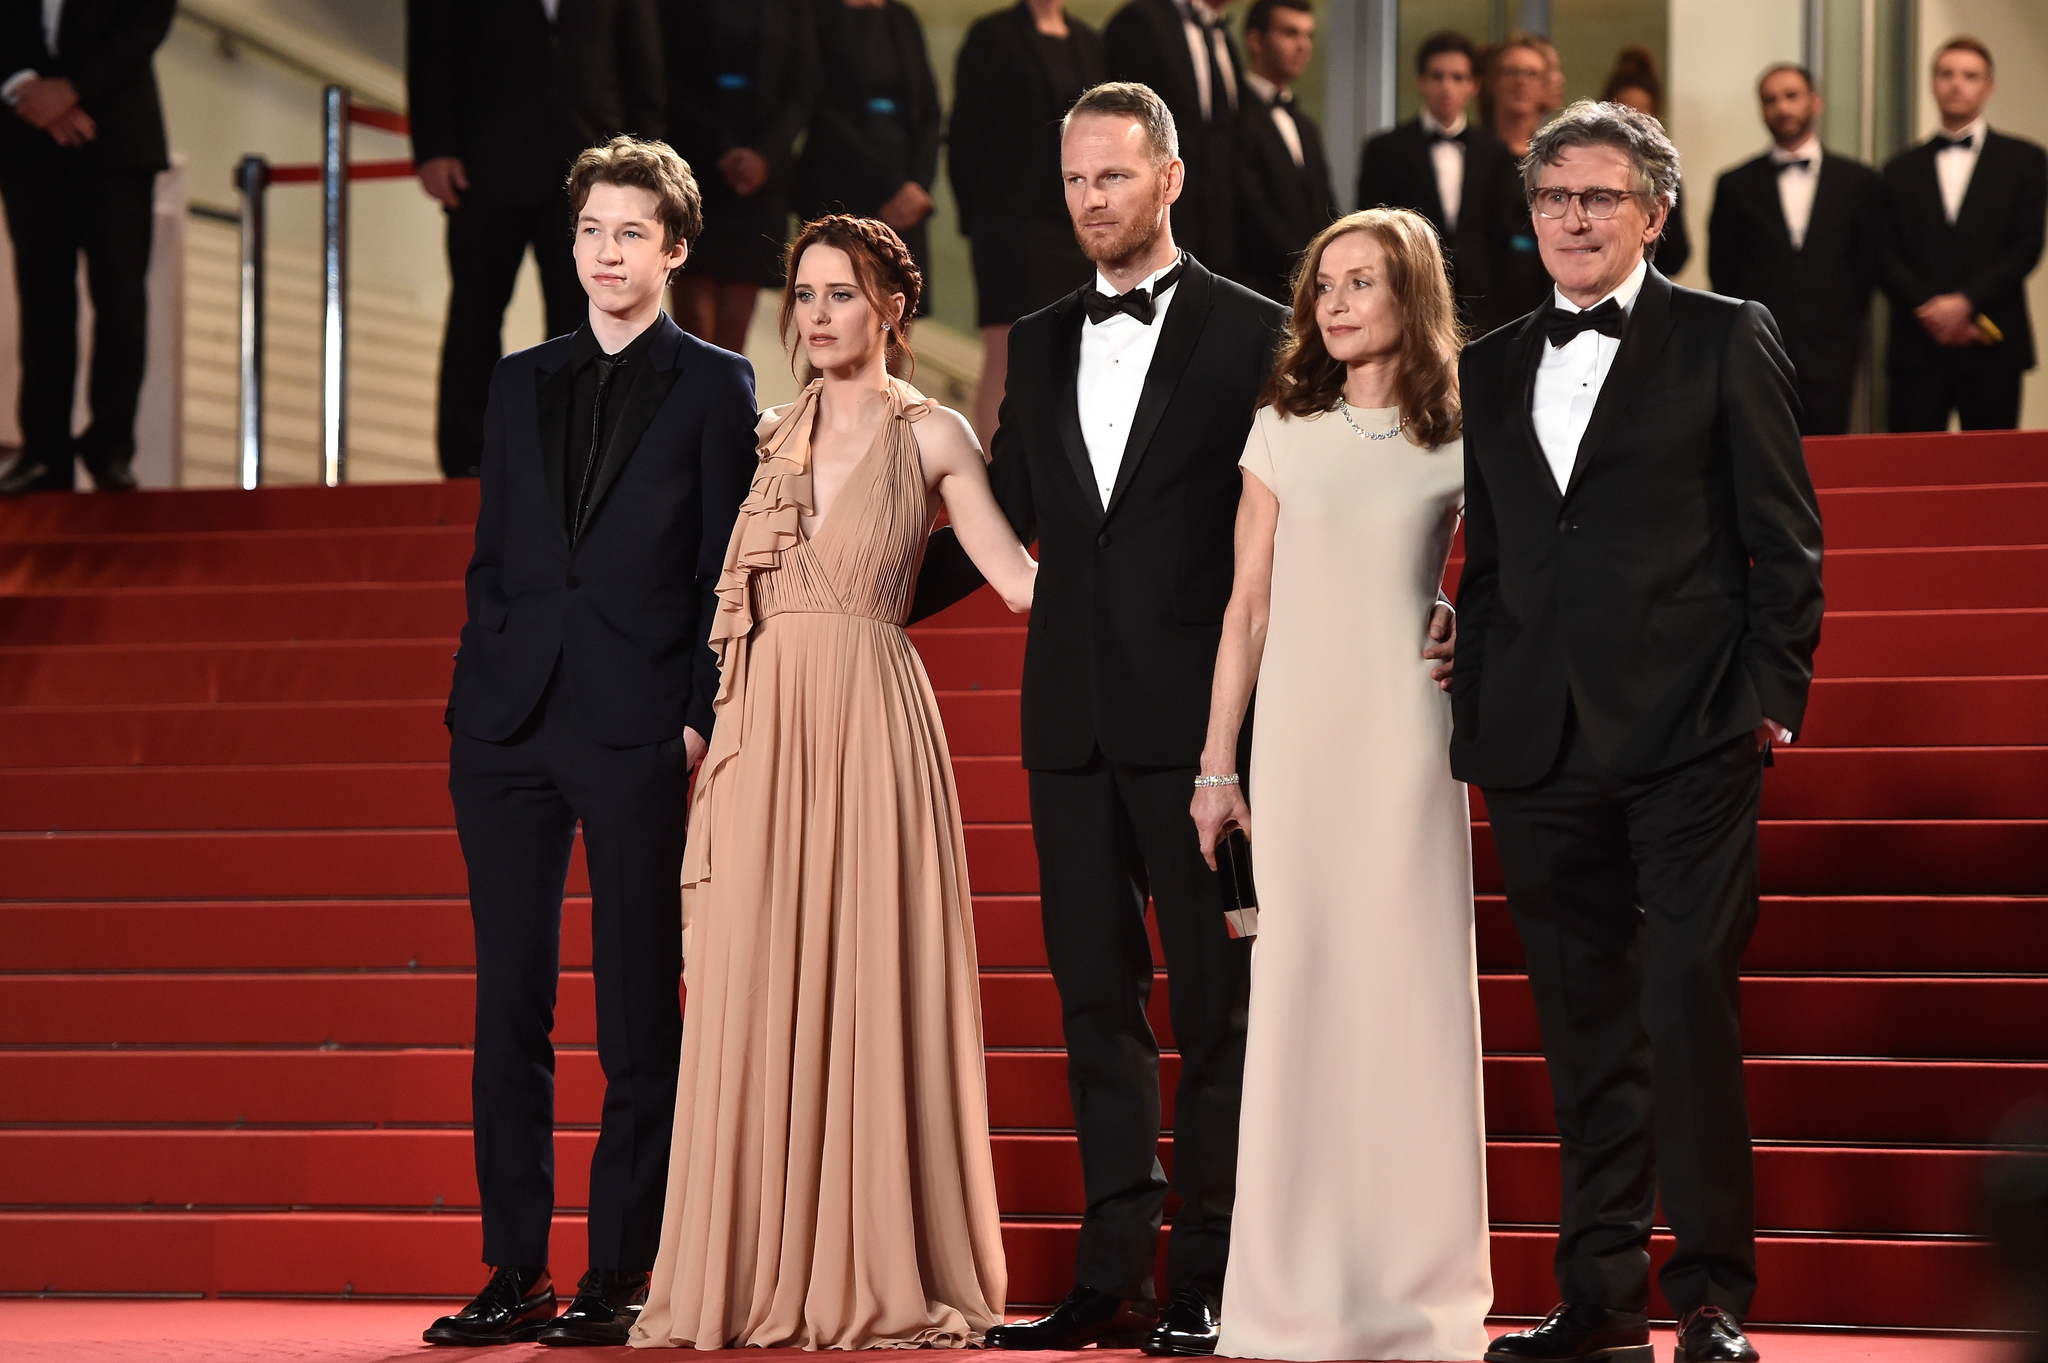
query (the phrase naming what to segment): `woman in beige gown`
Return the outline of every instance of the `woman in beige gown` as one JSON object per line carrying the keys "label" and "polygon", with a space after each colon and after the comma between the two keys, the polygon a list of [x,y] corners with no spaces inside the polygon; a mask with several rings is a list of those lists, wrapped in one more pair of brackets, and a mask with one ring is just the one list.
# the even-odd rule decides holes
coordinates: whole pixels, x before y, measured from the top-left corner
{"label": "woman in beige gown", "polygon": [[1217,661],[1204,775],[1232,774],[1236,736],[1254,681],[1259,689],[1251,768],[1258,824],[1232,784],[1198,787],[1193,809],[1205,850],[1233,822],[1252,835],[1261,916],[1253,963],[1236,1200],[1218,1354],[1269,1359],[1477,1360],[1489,1345],[1484,1320],[1491,1304],[1469,822],[1465,791],[1449,774],[1450,709],[1425,646],[1462,499],[1454,312],[1434,234],[1417,214],[1375,209],[1333,223],[1306,252],[1291,337],[1245,447],[1234,588]]}
{"label": "woman in beige gown", "polygon": [[711,639],[723,666],[715,729],[697,783],[683,872],[686,1015],[669,1186],[659,1255],[632,1340],[638,1346],[857,1348],[972,1345],[1003,1315],[1006,1276],[988,1131],[976,956],[959,804],[935,697],[903,626],[937,502],[943,501],[969,553],[1014,609],[1028,608],[1035,566],[1000,516],[968,424],[886,371],[904,353],[897,319],[911,315],[921,281],[902,244],[882,223],[836,216],[809,225],[794,246],[782,330],[798,326],[816,377],[793,405],[762,414],[759,470],[731,537]]}

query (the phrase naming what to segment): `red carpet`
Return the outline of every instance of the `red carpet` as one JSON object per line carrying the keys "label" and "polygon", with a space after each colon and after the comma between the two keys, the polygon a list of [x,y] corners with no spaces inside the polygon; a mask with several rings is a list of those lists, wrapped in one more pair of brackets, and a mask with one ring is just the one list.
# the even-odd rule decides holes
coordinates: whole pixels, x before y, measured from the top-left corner
{"label": "red carpet", "polygon": [[[326,1296],[463,1294],[479,1281],[467,1081],[472,983],[463,867],[451,832],[441,722],[475,488],[455,485],[31,498],[0,507],[0,1253],[0,1292]],[[1745,1020],[1763,1238],[1759,1321],[1907,1328],[1994,1325],[1989,1254],[1972,1233],[1986,1146],[2003,1115],[2048,1085],[2048,576],[2048,434],[1827,439],[1808,445],[1827,525],[1830,604],[1809,726],[1765,782],[1764,918],[1746,962]],[[1021,628],[979,598],[915,633],[943,705],[967,811],[984,984],[992,1111],[1015,1302],[1045,1302],[1063,1291],[1081,1198],[1016,740]],[[1548,1309],[1556,1158],[1548,1090],[1482,805],[1474,800],[1497,1311],[1524,1316]],[[304,1338],[306,1358],[397,1358],[416,1337],[418,1310],[355,1306],[304,1316],[205,1304],[118,1308],[174,1357],[238,1357],[233,1340]],[[568,905],[560,1017],[558,1275],[581,1272],[580,1203],[598,1103],[585,900]],[[0,1337],[59,1348],[84,1305],[1,1306]],[[1907,1348],[1869,1336],[1785,1335],[1772,1357],[1886,1358]],[[127,1334],[62,1357],[123,1358]],[[1915,1351],[1987,1357],[1984,1346],[1919,1342]],[[1162,986],[1152,1012],[1168,1041]]]}

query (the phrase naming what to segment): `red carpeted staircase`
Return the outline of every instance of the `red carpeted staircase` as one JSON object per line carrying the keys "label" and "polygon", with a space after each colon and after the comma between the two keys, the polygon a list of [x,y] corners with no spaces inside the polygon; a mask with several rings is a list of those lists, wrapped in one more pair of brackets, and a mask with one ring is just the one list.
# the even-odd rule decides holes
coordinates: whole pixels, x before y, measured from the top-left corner
{"label": "red carpeted staircase", "polygon": [[[469,1133],[470,931],[445,782],[442,710],[475,506],[473,485],[35,497],[0,508],[0,1292],[466,1295],[481,1275]],[[1996,1124],[2022,1099],[2048,1090],[2048,838],[2048,435],[1843,438],[1809,446],[1827,524],[1829,612],[1808,728],[1765,781],[1764,920],[1749,955],[1744,1001],[1764,1243],[1757,1320],[1941,1328],[1982,1323],[1989,1253],[1972,1235],[1974,1192]],[[1064,1083],[1056,994],[1044,969],[1016,717],[1022,630],[980,597],[915,634],[942,701],[966,803],[986,1006],[991,1101],[1015,1303],[1047,1302],[1065,1289],[1081,1192]],[[1548,1308],[1557,1162],[1537,1033],[1484,822],[1474,809],[1498,1312],[1529,1315]],[[558,1274],[582,1269],[581,1204],[598,1100],[585,899],[569,902],[560,1013]]]}

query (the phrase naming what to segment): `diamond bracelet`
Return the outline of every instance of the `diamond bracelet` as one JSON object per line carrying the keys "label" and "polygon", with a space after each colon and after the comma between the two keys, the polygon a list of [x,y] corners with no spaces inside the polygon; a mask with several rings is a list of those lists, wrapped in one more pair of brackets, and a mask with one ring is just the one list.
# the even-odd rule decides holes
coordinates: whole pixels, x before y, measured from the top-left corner
{"label": "diamond bracelet", "polygon": [[1240,776],[1237,772],[1228,774],[1197,776],[1194,781],[1194,786],[1199,789],[1204,788],[1237,785],[1240,781]]}

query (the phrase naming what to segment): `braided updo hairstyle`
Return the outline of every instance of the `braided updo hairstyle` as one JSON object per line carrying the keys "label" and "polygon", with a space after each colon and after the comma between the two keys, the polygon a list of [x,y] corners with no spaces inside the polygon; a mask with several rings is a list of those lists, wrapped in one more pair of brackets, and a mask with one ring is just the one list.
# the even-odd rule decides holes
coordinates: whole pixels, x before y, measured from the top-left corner
{"label": "braided updo hairstyle", "polygon": [[[907,328],[917,312],[924,277],[906,245],[891,227],[877,219],[835,213],[806,223],[788,250],[785,265],[786,282],[779,320],[779,335],[795,370],[798,348],[795,323],[797,267],[808,248],[820,245],[838,248],[852,260],[858,286],[871,308],[887,325],[884,340],[888,372],[906,378],[915,370]],[[892,314],[891,295],[901,293],[904,299],[900,317]]]}

